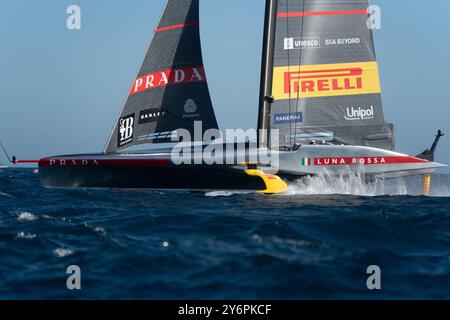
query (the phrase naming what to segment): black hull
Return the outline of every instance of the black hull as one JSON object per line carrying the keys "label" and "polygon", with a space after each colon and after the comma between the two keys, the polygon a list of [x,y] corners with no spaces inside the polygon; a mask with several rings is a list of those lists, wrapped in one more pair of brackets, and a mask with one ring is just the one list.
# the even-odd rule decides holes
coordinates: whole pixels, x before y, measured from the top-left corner
{"label": "black hull", "polygon": [[160,189],[206,190],[263,190],[267,187],[261,178],[247,175],[243,171],[225,167],[175,167],[158,168],[142,166],[116,167],[111,166],[57,167],[41,166],[39,169],[39,178],[42,185],[46,187],[61,188],[137,188]]}

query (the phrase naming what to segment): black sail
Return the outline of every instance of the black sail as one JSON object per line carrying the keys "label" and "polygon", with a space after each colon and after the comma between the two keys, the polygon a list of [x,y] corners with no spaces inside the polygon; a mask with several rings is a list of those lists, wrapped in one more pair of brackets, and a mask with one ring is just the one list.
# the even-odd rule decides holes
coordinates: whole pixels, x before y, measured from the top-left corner
{"label": "black sail", "polygon": [[381,98],[381,90],[372,33],[368,23],[369,15],[369,5],[367,0],[278,0],[274,49],[272,94],[274,101],[271,106],[270,119],[270,128],[280,129],[280,145],[288,148],[313,141],[325,141],[332,144],[339,144],[369,146],[392,150],[394,146],[393,133],[393,125],[385,122]]}
{"label": "black sail", "polygon": [[107,145],[106,152],[113,152],[143,144],[166,143],[172,141],[172,137],[177,137],[177,129],[187,129],[194,138],[194,122],[201,121],[203,131],[218,128],[209,92],[203,63],[200,39],[199,24],[199,0],[168,0],[166,6],[158,26],[154,31],[154,35],[124,107],[116,124]]}

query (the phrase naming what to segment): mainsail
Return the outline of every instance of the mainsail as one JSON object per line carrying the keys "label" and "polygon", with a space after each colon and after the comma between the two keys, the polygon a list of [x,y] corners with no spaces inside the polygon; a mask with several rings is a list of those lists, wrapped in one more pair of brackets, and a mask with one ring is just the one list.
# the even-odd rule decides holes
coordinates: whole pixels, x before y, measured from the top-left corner
{"label": "mainsail", "polygon": [[199,26],[199,0],[168,0],[165,9],[158,26],[154,31],[154,35],[124,107],[116,124],[107,145],[106,152],[113,152],[141,144],[164,143],[171,142],[173,138],[177,138],[177,129],[187,129],[194,138],[194,121],[202,121],[202,131],[218,128],[207,84],[203,62],[201,48]]}
{"label": "mainsail", "polygon": [[266,49],[272,51],[273,68],[270,68],[270,77],[264,75],[271,83],[271,92],[266,99],[270,99],[270,117],[267,121],[271,129],[280,129],[280,146],[290,149],[300,144],[316,141],[337,144],[368,146],[392,150],[394,146],[393,133],[393,125],[385,122],[381,98],[381,90],[372,33],[368,23],[369,17],[369,5],[367,0],[274,0],[273,22],[274,26],[272,45]]}

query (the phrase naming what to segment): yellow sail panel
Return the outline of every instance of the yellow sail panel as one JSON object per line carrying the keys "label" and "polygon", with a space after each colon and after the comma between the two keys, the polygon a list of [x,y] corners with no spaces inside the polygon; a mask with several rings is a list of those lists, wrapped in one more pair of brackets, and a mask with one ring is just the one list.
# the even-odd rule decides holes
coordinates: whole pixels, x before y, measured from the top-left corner
{"label": "yellow sail panel", "polygon": [[290,66],[274,67],[273,94],[275,100],[281,100],[303,98],[310,98],[353,95],[370,94],[380,93],[381,91],[378,67],[376,62],[360,62],[356,63],[326,64],[320,65]]}

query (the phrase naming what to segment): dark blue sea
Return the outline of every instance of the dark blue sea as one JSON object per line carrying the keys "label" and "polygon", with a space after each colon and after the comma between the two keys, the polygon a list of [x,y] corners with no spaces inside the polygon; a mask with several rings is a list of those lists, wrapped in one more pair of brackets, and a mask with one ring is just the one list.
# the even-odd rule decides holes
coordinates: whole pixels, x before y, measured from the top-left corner
{"label": "dark blue sea", "polygon": [[[450,298],[450,175],[435,175],[431,198],[419,196],[420,180],[416,178],[375,183],[366,186],[356,181],[343,181],[324,178],[293,184],[288,195],[266,196],[255,194],[168,192],[140,190],[57,190],[40,188],[36,172],[31,169],[0,169],[0,299],[394,299],[431,299]],[[69,291],[66,286],[67,268],[70,264],[80,266],[82,290]],[[381,290],[368,290],[367,285],[367,266],[378,265],[381,271]]]}

